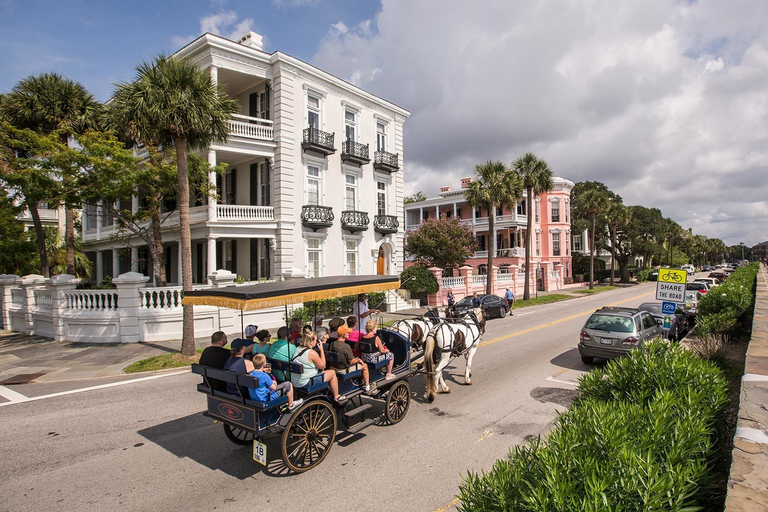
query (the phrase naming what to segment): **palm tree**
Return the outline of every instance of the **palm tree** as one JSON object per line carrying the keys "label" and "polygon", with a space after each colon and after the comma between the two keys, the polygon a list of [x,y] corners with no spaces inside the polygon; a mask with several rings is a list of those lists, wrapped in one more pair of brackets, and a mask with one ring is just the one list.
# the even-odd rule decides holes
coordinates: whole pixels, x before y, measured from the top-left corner
{"label": "palm tree", "polygon": [[597,217],[599,212],[607,207],[608,199],[607,195],[599,190],[594,189],[585,191],[578,199],[580,208],[587,212],[591,219],[590,242],[590,278],[589,289],[594,289],[594,268],[595,246],[595,234],[597,226]]}
{"label": "palm tree", "polygon": [[612,258],[611,269],[610,285],[614,287],[617,241],[617,233],[618,227],[627,225],[631,218],[631,214],[628,208],[623,205],[619,197],[615,196],[614,200],[612,200],[607,212],[607,217],[611,230],[611,254]]}
{"label": "palm tree", "polygon": [[493,259],[495,255],[496,247],[495,217],[497,207],[511,209],[522,196],[522,183],[516,173],[510,171],[500,162],[489,161],[484,164],[475,167],[476,179],[470,183],[466,193],[466,200],[471,207],[484,207],[488,210],[489,222],[489,242],[487,262],[488,276],[486,283],[486,294],[492,293],[492,277]]}
{"label": "palm tree", "polygon": [[[102,118],[102,105],[80,84],[55,73],[43,73],[21,80],[5,98],[2,105],[3,111],[10,123],[19,128],[28,128],[44,134],[60,131],[61,144],[67,145],[70,133],[82,133],[88,129],[97,128]],[[75,248],[74,209],[79,203],[76,193],[67,185],[73,180],[64,173],[62,179],[65,194],[64,201],[66,208],[65,233],[66,251],[66,272],[75,275]]]}
{"label": "palm tree", "polygon": [[533,230],[533,206],[534,197],[552,189],[554,185],[552,177],[552,172],[547,163],[532,153],[527,153],[522,157],[518,158],[513,164],[513,167],[520,178],[527,191],[527,240],[525,246],[525,281],[524,300],[528,300],[530,297],[531,239],[531,234]]}
{"label": "palm tree", "polygon": [[[178,200],[182,265],[182,283],[184,291],[191,291],[192,284],[191,244],[189,222],[189,175],[187,157],[188,148],[201,149],[216,141],[225,141],[229,133],[229,118],[238,110],[237,102],[226,95],[212,80],[210,74],[188,61],[160,55],[151,63],[143,62],[137,66],[137,76],[134,82],[119,84],[113,99],[112,113],[128,131],[127,135],[136,140],[153,140],[174,144],[178,174]],[[183,315],[183,334],[181,351],[183,355],[193,355],[195,351],[194,330],[194,315],[192,306],[185,305]]]}

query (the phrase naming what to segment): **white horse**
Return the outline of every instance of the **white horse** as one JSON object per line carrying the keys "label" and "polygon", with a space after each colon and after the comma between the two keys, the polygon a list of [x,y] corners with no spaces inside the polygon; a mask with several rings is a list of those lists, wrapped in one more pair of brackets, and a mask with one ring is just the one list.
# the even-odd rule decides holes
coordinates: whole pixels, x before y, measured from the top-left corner
{"label": "white horse", "polygon": [[[469,311],[468,316],[454,322],[442,322],[432,328],[427,337],[424,355],[424,366],[427,383],[426,397],[429,402],[433,401],[437,392],[450,393],[450,389],[446,384],[442,375],[443,370],[453,358],[462,355],[466,358],[465,379],[465,385],[471,385],[471,365],[480,341],[480,337],[485,331],[485,320],[480,308]],[[435,359],[439,360],[435,368]]]}
{"label": "white horse", "polygon": [[418,350],[422,349],[430,330],[441,322],[447,320],[446,312],[437,308],[429,308],[423,316],[410,319],[401,319],[392,324],[391,329],[401,334],[410,340],[411,348]]}

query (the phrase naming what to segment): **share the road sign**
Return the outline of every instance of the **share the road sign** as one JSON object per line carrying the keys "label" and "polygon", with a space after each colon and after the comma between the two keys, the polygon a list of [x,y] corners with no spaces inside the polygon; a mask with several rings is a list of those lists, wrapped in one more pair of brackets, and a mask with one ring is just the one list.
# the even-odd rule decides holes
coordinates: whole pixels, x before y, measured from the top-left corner
{"label": "share the road sign", "polygon": [[687,271],[675,269],[659,269],[656,293],[656,299],[659,300],[680,303],[685,303],[685,291],[687,279]]}

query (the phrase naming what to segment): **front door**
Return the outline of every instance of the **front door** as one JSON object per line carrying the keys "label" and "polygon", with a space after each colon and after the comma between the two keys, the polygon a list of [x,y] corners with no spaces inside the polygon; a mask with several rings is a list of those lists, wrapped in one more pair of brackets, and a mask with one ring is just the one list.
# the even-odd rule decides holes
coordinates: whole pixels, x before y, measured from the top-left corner
{"label": "front door", "polygon": [[384,249],[382,245],[379,249],[377,261],[377,275],[384,275],[385,273],[385,262]]}

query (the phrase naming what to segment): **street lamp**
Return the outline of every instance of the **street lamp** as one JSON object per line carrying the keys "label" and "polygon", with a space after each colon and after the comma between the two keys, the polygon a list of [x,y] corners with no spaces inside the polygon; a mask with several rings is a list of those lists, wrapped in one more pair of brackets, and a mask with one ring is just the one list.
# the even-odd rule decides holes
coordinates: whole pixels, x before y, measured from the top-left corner
{"label": "street lamp", "polygon": [[742,254],[742,258],[740,259],[744,260],[744,248],[745,244],[742,240],[739,245],[741,246]]}

